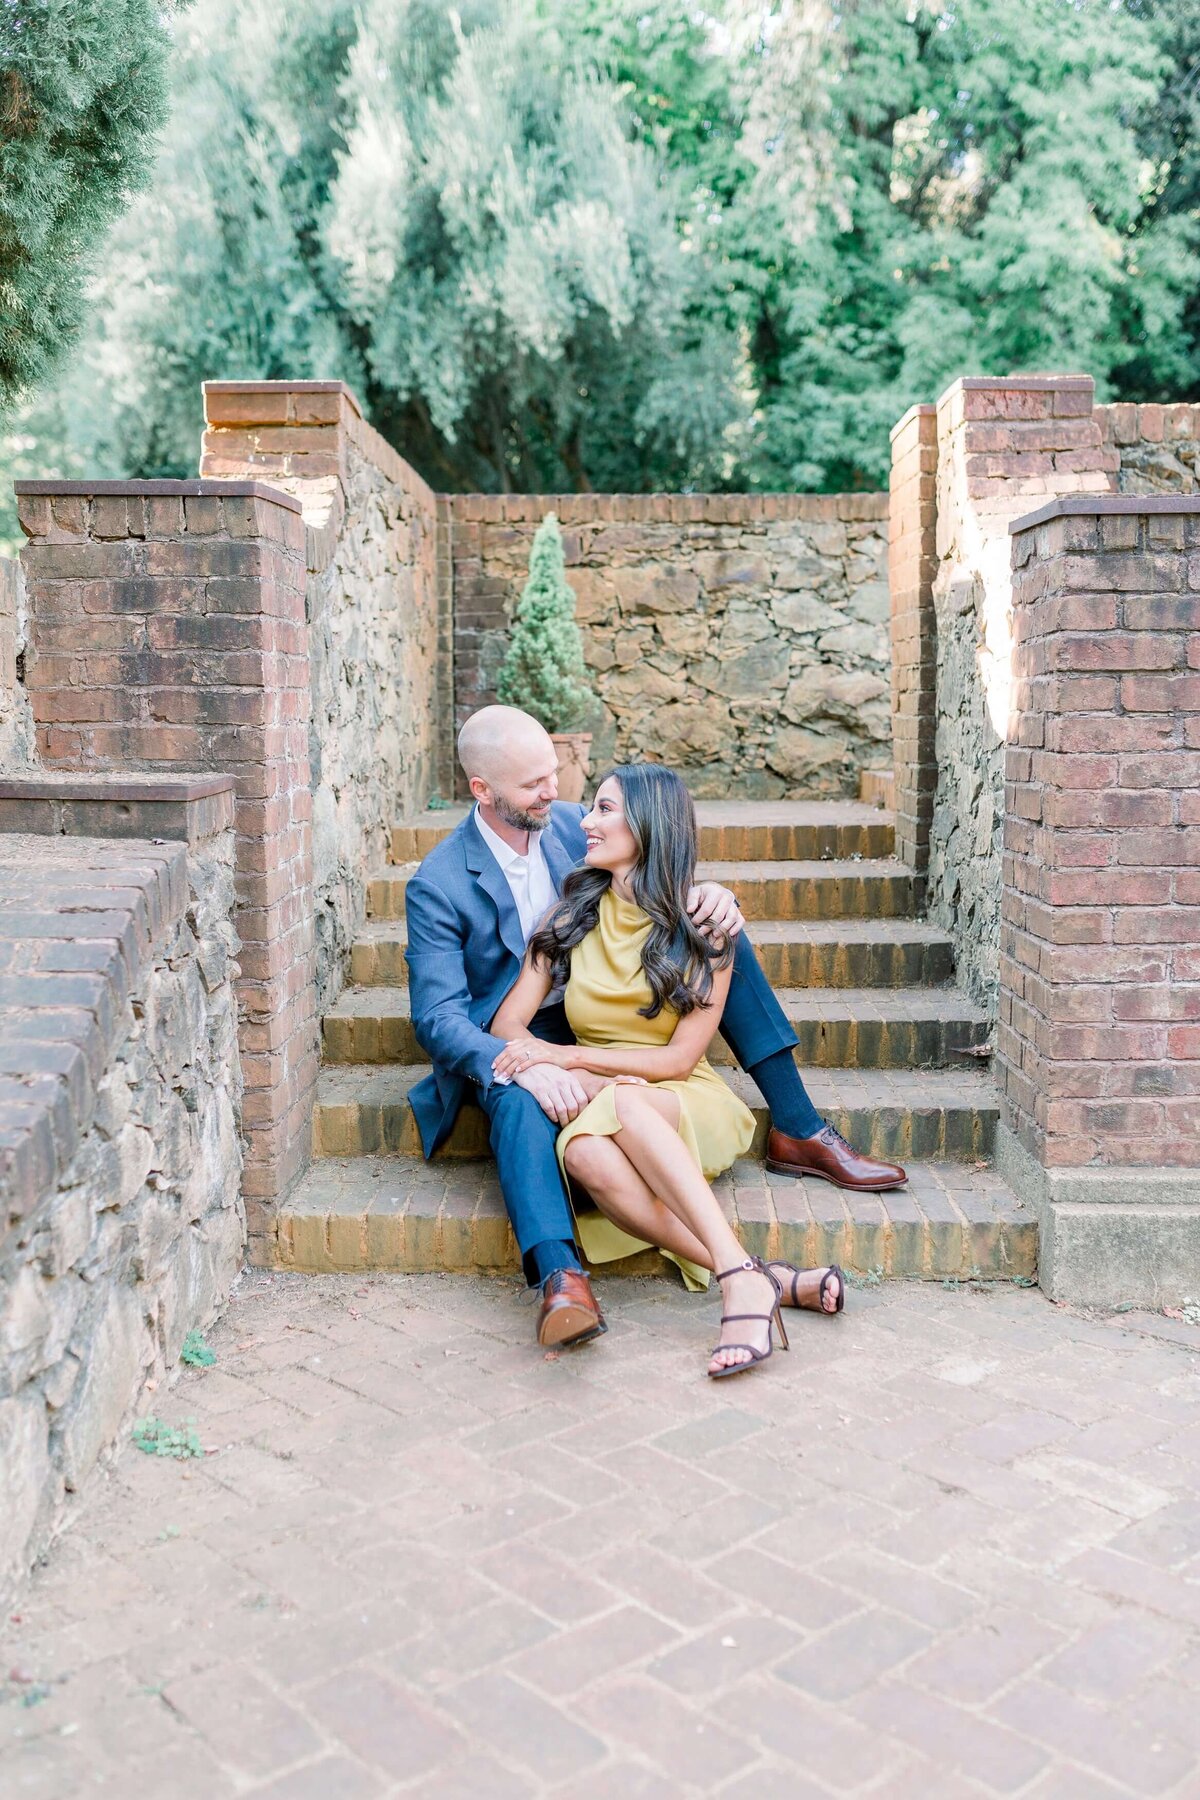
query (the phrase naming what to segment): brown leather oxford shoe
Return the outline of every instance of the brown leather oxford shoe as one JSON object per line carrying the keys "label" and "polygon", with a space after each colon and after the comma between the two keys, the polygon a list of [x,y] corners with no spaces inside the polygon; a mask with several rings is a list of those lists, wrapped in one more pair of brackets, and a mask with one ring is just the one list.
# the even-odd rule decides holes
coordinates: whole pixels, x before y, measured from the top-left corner
{"label": "brown leather oxford shoe", "polygon": [[584,1343],[607,1331],[607,1325],[591,1288],[589,1277],[580,1270],[560,1269],[552,1273],[543,1284],[537,1328],[537,1342],[543,1346],[566,1347]]}
{"label": "brown leather oxford shoe", "polygon": [[807,1138],[790,1137],[772,1128],[768,1138],[766,1167],[773,1172],[796,1176],[813,1175],[848,1190],[875,1192],[899,1187],[907,1181],[905,1168],[858,1155],[832,1126],[826,1125],[819,1133]]}

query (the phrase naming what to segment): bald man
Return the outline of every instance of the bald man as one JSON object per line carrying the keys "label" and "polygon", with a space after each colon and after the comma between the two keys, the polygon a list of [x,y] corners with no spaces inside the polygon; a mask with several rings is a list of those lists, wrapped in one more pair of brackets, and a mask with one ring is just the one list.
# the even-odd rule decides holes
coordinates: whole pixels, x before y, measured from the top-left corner
{"label": "bald man", "polygon": [[[457,751],[476,805],[455,831],[425,858],[405,890],[411,1003],[415,1034],[433,1062],[433,1074],[412,1088],[410,1098],[427,1158],[445,1141],[463,1104],[470,1099],[485,1112],[503,1195],[529,1283],[543,1289],[536,1336],[543,1345],[579,1344],[603,1333],[606,1324],[575,1250],[573,1222],[554,1151],[556,1134],[604,1084],[605,1078],[541,1064],[502,1084],[490,1066],[504,1045],[487,1027],[519,972],[528,938],[557,895],[566,874],[583,860],[582,805],[557,802],[557,755],[549,735],[532,717],[513,708],[491,705],[470,716],[460,731]],[[720,1029],[736,1059],[752,1075],[771,1111],[768,1165],[777,1172],[817,1175],[840,1186],[875,1192],[904,1183],[904,1169],[858,1156],[815,1110],[794,1064],[795,1037],[742,933],[743,920],[732,895],[716,883],[701,883],[689,898],[692,919],[737,938],[734,974]],[[573,1042],[560,994],[550,995],[530,1029],[551,1043]]]}

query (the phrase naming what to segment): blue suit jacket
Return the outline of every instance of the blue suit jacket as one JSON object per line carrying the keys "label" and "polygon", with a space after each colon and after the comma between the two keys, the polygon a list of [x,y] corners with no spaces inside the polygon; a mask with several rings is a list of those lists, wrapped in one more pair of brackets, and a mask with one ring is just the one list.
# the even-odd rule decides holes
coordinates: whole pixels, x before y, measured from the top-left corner
{"label": "blue suit jacket", "polygon": [[[482,839],[472,812],[422,863],[405,888],[412,1018],[416,1037],[433,1062],[433,1074],[411,1089],[410,1098],[427,1158],[444,1142],[473,1083],[484,1089],[492,1084],[491,1065],[503,1042],[485,1029],[519,973],[525,946],[517,910],[502,870]],[[556,889],[584,855],[583,805],[555,802],[540,844]]]}

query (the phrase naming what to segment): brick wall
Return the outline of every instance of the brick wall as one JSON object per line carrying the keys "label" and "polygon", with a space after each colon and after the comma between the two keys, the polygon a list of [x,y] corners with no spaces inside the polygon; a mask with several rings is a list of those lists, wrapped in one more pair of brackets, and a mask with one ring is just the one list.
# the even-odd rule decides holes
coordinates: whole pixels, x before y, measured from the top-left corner
{"label": "brick wall", "polygon": [[928,895],[931,918],[954,933],[959,977],[975,999],[994,1006],[998,966],[1000,871],[1003,827],[1003,750],[1010,704],[1011,598],[1009,522],[1052,495],[1110,491],[1115,485],[1117,458],[1092,416],[1093,386],[1090,376],[1049,376],[963,379],[954,383],[937,401],[937,567],[932,586],[933,610],[921,616],[936,637],[935,746],[937,777],[930,831]]}
{"label": "brick wall", "polygon": [[218,478],[260,478],[294,495],[303,507],[306,530],[306,591],[312,696],[310,744],[318,1009],[323,1011],[337,998],[354,933],[363,919],[368,873],[386,860],[387,835],[396,817],[423,807],[432,793],[452,793],[450,592],[447,509],[396,452],[365,423],[353,394],[338,382],[213,382],[205,385],[206,421],[200,473]]}
{"label": "brick wall", "polygon": [[1200,499],[1097,498],[1053,503],[1014,525],[1013,726],[1006,754],[1006,810],[998,1063],[1009,1165],[1043,1203],[1042,1281],[1050,1292],[1103,1304],[1183,1298],[1200,1292],[1200,676]]}
{"label": "brick wall", "polygon": [[601,706],[592,764],[653,754],[681,770],[696,796],[731,794],[769,798],[795,793],[857,793],[859,769],[886,761],[890,750],[886,495],[792,496],[788,495],[642,496],[603,495],[456,497],[451,503],[455,625],[455,722],[492,699],[515,605],[526,579],[531,539],[545,512],[555,511],[563,528],[568,578],[576,593],[587,663]]}
{"label": "brick wall", "polygon": [[241,1090],[233,977],[233,794],[229,781],[100,780],[76,776],[0,780],[0,1355],[0,1596],[44,1548],[97,1464],[123,1446],[150,1377],[160,1389],[146,1407],[175,1418],[167,1392],[186,1332],[207,1326],[226,1297],[241,1260],[245,1221],[239,1199]]}
{"label": "brick wall", "polygon": [[247,1145],[244,1186],[254,1247],[271,1228],[264,1206],[284,1192],[308,1159],[317,1064],[309,750],[311,691],[305,611],[305,541],[299,503],[286,494],[251,483],[185,482],[17,483],[30,614],[26,677],[43,764],[56,770],[222,772],[233,777],[236,793],[237,928],[241,941],[238,989]]}
{"label": "brick wall", "polygon": [[936,634],[933,603],[933,582],[936,571],[937,449],[936,407],[931,404],[912,407],[892,431],[889,506],[889,562],[892,724],[896,855],[922,874],[927,864],[936,775],[935,742],[936,708]]}

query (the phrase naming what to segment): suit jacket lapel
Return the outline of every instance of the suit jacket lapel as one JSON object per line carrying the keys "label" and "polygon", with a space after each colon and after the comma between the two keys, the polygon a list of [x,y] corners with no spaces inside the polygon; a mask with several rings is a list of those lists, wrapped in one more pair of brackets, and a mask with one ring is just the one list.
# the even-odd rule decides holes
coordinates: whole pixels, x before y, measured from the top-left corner
{"label": "suit jacket lapel", "polygon": [[519,962],[524,958],[524,939],[515,903],[503,871],[479,834],[473,811],[465,822],[465,847],[467,868],[475,877],[480,887],[489,895],[496,909],[502,941]]}
{"label": "suit jacket lapel", "polygon": [[542,835],[541,845],[544,858],[557,894],[561,891],[563,881],[572,868],[576,866],[575,860],[562,843],[552,824]]}

